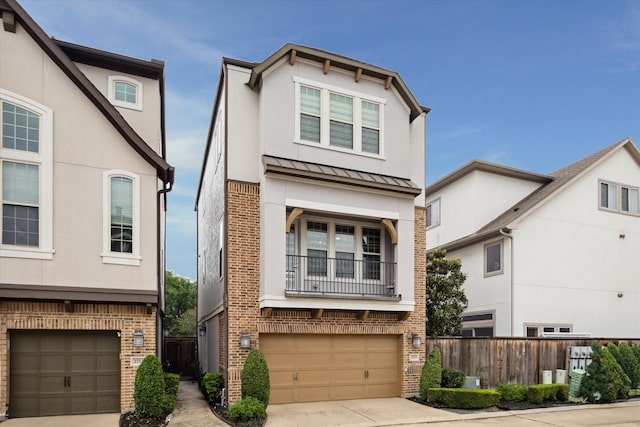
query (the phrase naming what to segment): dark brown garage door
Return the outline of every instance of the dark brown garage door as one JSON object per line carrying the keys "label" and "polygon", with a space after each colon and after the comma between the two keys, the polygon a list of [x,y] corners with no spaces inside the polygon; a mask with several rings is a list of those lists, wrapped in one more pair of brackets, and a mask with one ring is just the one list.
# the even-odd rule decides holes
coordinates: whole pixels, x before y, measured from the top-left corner
{"label": "dark brown garage door", "polygon": [[97,413],[120,412],[120,368],[119,357],[120,339],[115,331],[10,331],[10,390],[9,417],[25,417]]}

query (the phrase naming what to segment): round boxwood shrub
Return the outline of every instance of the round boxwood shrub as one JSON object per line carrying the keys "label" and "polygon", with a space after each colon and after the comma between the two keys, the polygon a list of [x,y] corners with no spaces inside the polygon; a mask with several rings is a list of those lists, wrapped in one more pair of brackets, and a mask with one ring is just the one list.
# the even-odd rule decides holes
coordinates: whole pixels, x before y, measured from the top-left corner
{"label": "round boxwood shrub", "polygon": [[451,368],[444,368],[442,371],[442,378],[441,387],[446,388],[460,388],[464,385],[466,376],[463,372],[457,369]]}
{"label": "round boxwood shrub", "polygon": [[255,398],[250,396],[248,396],[230,405],[227,411],[227,414],[230,420],[236,423],[248,422],[256,420],[263,421],[266,419],[266,409],[262,402]]}
{"label": "round boxwood shrub", "polygon": [[245,361],[241,376],[241,398],[253,397],[259,400],[263,405],[265,409],[268,406],[270,394],[270,382],[268,366],[264,357],[257,349],[252,349],[249,353]]}
{"label": "round boxwood shrub", "polygon": [[442,381],[442,375],[441,354],[439,348],[435,347],[429,354],[421,372],[420,385],[420,397],[424,400],[428,400],[428,389],[433,388],[440,388]]}
{"label": "round boxwood shrub", "polygon": [[164,374],[160,360],[155,355],[147,355],[138,368],[135,376],[134,389],[135,415],[139,418],[154,418],[163,416],[167,407],[167,402],[165,402],[165,387]]}
{"label": "round boxwood shrub", "polygon": [[217,372],[208,372],[200,378],[199,384],[201,389],[203,393],[209,401],[215,401],[220,399],[221,395],[222,388],[224,387],[224,380],[221,374]]}
{"label": "round boxwood shrub", "polygon": [[527,398],[527,391],[528,387],[522,384],[514,383],[507,384],[498,384],[497,390],[501,395],[501,400],[508,402],[524,402]]}

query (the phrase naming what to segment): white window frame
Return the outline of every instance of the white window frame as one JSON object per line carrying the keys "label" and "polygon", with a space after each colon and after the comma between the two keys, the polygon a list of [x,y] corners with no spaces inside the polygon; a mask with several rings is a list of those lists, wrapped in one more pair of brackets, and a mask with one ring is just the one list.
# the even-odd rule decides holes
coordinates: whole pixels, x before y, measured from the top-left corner
{"label": "white window frame", "polygon": [[[611,181],[599,179],[598,182],[598,206],[599,210],[634,216],[640,216],[640,188],[633,186]],[[622,210],[622,193],[623,189],[638,191],[639,197],[638,206],[636,206],[636,212],[632,212],[631,210]],[[607,187],[614,186],[616,187],[616,201],[615,199],[616,206],[613,208],[602,206],[602,185],[607,185]]]}
{"label": "white window frame", "polygon": [[[485,310],[487,311],[469,312],[463,312],[462,316],[463,320],[462,330],[472,330],[472,336],[476,337],[476,329],[483,329],[492,328],[492,336],[495,336],[496,328],[495,324],[496,322],[496,310]],[[465,321],[463,317],[470,316],[485,316],[490,314],[491,318],[490,319],[478,320],[471,320]]]}
{"label": "white window frame", "polygon": [[[4,245],[0,238],[0,257],[25,258],[51,260],[55,252],[53,248],[53,125],[53,110],[28,98],[0,88],[0,102],[4,101],[26,109],[40,116],[40,132],[39,149],[38,153],[4,148],[0,139],[0,162],[4,160],[13,162],[34,164],[39,166],[39,247],[8,245]],[[0,193],[2,188],[2,173],[0,164]],[[3,120],[0,116],[0,125]],[[2,226],[0,222],[0,234]]]}
{"label": "white window frame", "polygon": [[[303,256],[307,256],[307,246],[306,235],[308,222],[327,223],[327,258],[332,259],[336,259],[335,236],[336,238],[335,225],[353,226],[355,232],[354,237],[355,243],[354,260],[363,262],[365,253],[362,247],[362,228],[378,229],[380,232],[380,263],[386,262],[385,245],[386,247],[386,230],[378,223],[362,221],[363,222],[336,219],[319,216],[303,216],[299,219],[296,219],[296,234],[294,238],[294,242],[295,248],[300,250],[295,255]],[[378,283],[384,280],[384,278],[376,279],[365,279],[361,268],[356,268],[354,272],[354,279],[364,283]],[[312,277],[307,275],[305,270],[305,276]],[[337,278],[334,276],[329,279]]]}
{"label": "white window frame", "polygon": [[[141,82],[126,76],[108,76],[108,98],[113,105],[115,106],[142,111],[143,101],[143,85]],[[117,82],[122,82],[134,85],[136,88],[136,102],[132,103],[116,99],[115,94],[115,86]]]}
{"label": "white window frame", "polygon": [[[117,264],[124,265],[139,266],[141,261],[140,248],[140,177],[132,172],[121,170],[109,170],[103,172],[103,250],[101,255],[103,263],[108,264]],[[133,245],[131,253],[111,252],[111,177],[124,177],[132,180],[133,211],[132,230]]]}
{"label": "white window frame", "polygon": [[[523,336],[528,338],[527,330],[530,328],[537,328],[537,337],[541,337],[544,336],[544,333],[573,333],[573,324],[541,323],[525,323],[523,326]],[[553,331],[544,331],[545,327],[549,329],[553,328]],[[565,329],[569,329],[569,331],[560,331],[561,328]]]}
{"label": "white window frame", "polygon": [[[294,76],[293,80],[295,84],[295,129],[294,142],[305,145],[370,157],[384,159],[384,111],[385,99],[310,80]],[[353,148],[344,148],[330,144],[330,93],[346,96],[353,99]],[[304,140],[300,138],[301,127],[300,122],[300,86],[306,86],[321,91],[320,138],[320,143]],[[379,104],[379,149],[377,154],[368,152],[362,150],[362,101]]]}
{"label": "white window frame", "polygon": [[[487,242],[483,247],[483,268],[484,278],[504,274],[504,239]],[[498,270],[489,272],[487,268],[487,263],[488,259],[487,252],[488,248],[499,245],[500,249],[500,269]]]}
{"label": "white window frame", "polygon": [[[427,211],[427,229],[433,228],[439,226],[441,222],[441,198],[437,198],[427,203],[426,207]],[[437,212],[437,222],[433,223],[433,213],[435,209]],[[431,220],[431,224],[429,224],[429,220]]]}

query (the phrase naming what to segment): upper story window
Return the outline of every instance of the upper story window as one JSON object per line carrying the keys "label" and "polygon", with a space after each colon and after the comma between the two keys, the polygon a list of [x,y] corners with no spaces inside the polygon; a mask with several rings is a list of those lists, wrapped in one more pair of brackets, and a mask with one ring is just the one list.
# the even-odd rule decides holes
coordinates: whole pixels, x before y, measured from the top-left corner
{"label": "upper story window", "polygon": [[386,100],[329,86],[295,77],[296,91],[296,142],[318,144],[326,148],[376,156],[383,156],[383,108]]}
{"label": "upper story window", "polygon": [[103,263],[135,265],[140,265],[140,220],[139,215],[140,205],[139,176],[126,171],[105,171],[103,175],[103,216],[104,220],[103,229]]}
{"label": "upper story window", "polygon": [[0,195],[2,222],[0,224],[0,256],[45,259],[53,259],[52,240],[52,110],[19,95],[0,89],[0,123],[2,131],[2,143],[0,147]]}
{"label": "upper story window", "polygon": [[600,181],[599,184],[599,197],[600,201],[599,205],[601,209],[611,210],[634,215],[639,215],[640,211],[639,188],[628,186],[608,182]]}
{"label": "upper story window", "polygon": [[142,83],[128,77],[120,76],[109,76],[108,81],[108,97],[113,105],[138,110],[142,110],[142,92],[143,87]]}
{"label": "upper story window", "polygon": [[434,227],[440,224],[440,199],[437,199],[427,204],[426,208],[427,222],[427,228]]}
{"label": "upper story window", "polygon": [[504,272],[503,267],[503,241],[502,240],[498,241],[489,243],[484,246],[484,277],[491,276],[501,274]]}

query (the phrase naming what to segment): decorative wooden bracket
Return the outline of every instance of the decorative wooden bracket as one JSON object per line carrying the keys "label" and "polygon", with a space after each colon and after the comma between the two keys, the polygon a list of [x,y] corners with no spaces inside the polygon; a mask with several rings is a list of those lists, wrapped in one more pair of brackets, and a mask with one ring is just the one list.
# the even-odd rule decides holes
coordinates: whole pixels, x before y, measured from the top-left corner
{"label": "decorative wooden bracket", "polygon": [[311,317],[314,319],[318,319],[322,317],[324,309],[312,309],[311,312]]}
{"label": "decorative wooden bracket", "polygon": [[329,71],[330,61],[329,59],[326,59],[324,63],[324,68],[323,70],[324,74],[328,74]]}
{"label": "decorative wooden bracket", "polygon": [[262,309],[262,315],[264,318],[268,318],[271,317],[273,309],[271,307],[267,307]]}
{"label": "decorative wooden bracket", "polygon": [[392,81],[393,77],[392,76],[388,76],[385,83],[385,89],[388,90],[391,86]]}
{"label": "decorative wooden bracket", "polygon": [[286,225],[286,232],[290,232],[291,231],[291,227],[296,218],[303,213],[303,209],[301,208],[294,208],[290,213],[287,218]]}
{"label": "decorative wooden bracket", "polygon": [[382,223],[390,235],[392,244],[397,244],[397,240],[398,236],[397,235],[397,231],[394,226],[393,222],[389,219],[382,219],[381,223]]}
{"label": "decorative wooden bracket", "polygon": [[355,82],[359,82],[361,78],[362,74],[362,68],[358,68],[355,75]]}
{"label": "decorative wooden bracket", "polygon": [[15,17],[14,13],[11,11],[4,10],[3,12],[2,10],[2,20],[3,22],[4,30],[8,32],[14,33],[16,32],[16,28]]}
{"label": "decorative wooden bracket", "polygon": [[368,318],[369,314],[369,310],[365,310],[358,313],[358,319],[361,320],[366,320]]}
{"label": "decorative wooden bracket", "polygon": [[398,320],[401,321],[406,321],[409,317],[411,313],[412,312],[407,311],[405,312],[398,312]]}
{"label": "decorative wooden bracket", "polygon": [[295,64],[296,56],[296,50],[291,50],[290,59],[290,65],[294,65]]}

